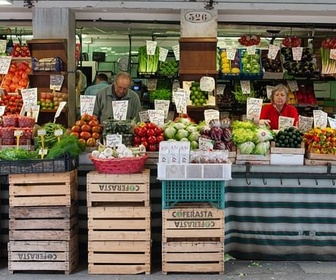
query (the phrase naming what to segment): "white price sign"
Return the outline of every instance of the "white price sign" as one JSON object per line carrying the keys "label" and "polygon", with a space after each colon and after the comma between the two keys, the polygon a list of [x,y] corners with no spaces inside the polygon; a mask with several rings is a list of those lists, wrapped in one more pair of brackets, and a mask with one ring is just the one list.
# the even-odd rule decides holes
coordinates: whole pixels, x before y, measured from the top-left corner
{"label": "white price sign", "polygon": [[156,50],[157,45],[157,41],[151,41],[147,40],[146,43],[147,56],[148,55],[154,55]]}
{"label": "white price sign", "polygon": [[164,111],[162,110],[148,110],[148,113],[150,122],[151,122],[161,127],[164,125]]}
{"label": "white price sign", "polygon": [[37,104],[37,88],[31,88],[27,89],[22,89],[21,92],[22,98],[23,100],[23,104],[27,107],[36,106]]}
{"label": "white price sign", "polygon": [[59,106],[55,114],[54,121],[55,122],[57,117],[59,117],[61,113],[67,102],[63,101],[59,103]]}
{"label": "white price sign", "polygon": [[27,107],[25,106],[26,105],[22,106],[22,111],[21,109],[20,115],[26,115],[35,119],[35,122],[39,121],[38,120],[40,108],[40,106],[38,105]]}
{"label": "white price sign", "polygon": [[23,135],[23,131],[18,129],[19,130],[15,130],[14,132],[14,136],[17,137],[21,137]]}
{"label": "white price sign", "polygon": [[336,60],[336,49],[330,49],[330,54],[329,58],[333,60]]}
{"label": "white price sign", "polygon": [[246,118],[249,120],[259,120],[263,102],[263,100],[258,98],[247,98],[246,109]]}
{"label": "white price sign", "polygon": [[254,55],[256,52],[256,46],[254,45],[250,46],[248,46],[247,49],[247,53],[250,55]]}
{"label": "white price sign", "polygon": [[5,53],[6,51],[7,41],[5,40],[0,40],[0,53]]}
{"label": "white price sign", "polygon": [[279,46],[274,45],[270,44],[269,47],[267,57],[269,59],[275,60],[277,56],[280,49]]}
{"label": "white price sign", "polygon": [[327,127],[328,119],[328,115],[327,113],[322,111],[323,110],[313,110],[314,126],[314,128],[325,128]]}
{"label": "white price sign", "polygon": [[234,48],[228,48],[226,49],[227,53],[227,56],[228,60],[234,60],[236,55],[236,49]]}
{"label": "white price sign", "polygon": [[50,89],[57,91],[60,91],[62,87],[64,79],[64,76],[62,75],[50,75]]}
{"label": "white price sign", "polygon": [[199,150],[205,151],[209,151],[213,150],[214,146],[214,141],[210,139],[200,137],[199,140]]}
{"label": "white price sign", "polygon": [[336,129],[336,119],[335,119],[328,117],[329,124],[332,129]]}
{"label": "white price sign", "polygon": [[266,88],[267,95],[268,99],[271,99],[272,90],[275,88],[272,86],[267,85]]}
{"label": "white price sign", "polygon": [[11,63],[11,58],[12,60],[11,56],[0,56],[0,74],[7,74]]}
{"label": "white price sign", "polygon": [[174,102],[175,104],[177,113],[186,114],[187,112],[187,98],[188,94],[183,90],[179,90],[173,93]]}
{"label": "white price sign", "polygon": [[167,49],[160,47],[159,50],[159,61],[163,61],[162,62],[166,61],[168,53],[168,49]]}
{"label": "white price sign", "polygon": [[154,109],[157,110],[163,110],[164,112],[164,118],[167,119],[169,110],[170,102],[169,100],[154,100]]}
{"label": "white price sign", "polygon": [[145,122],[143,123],[149,122],[149,117],[147,109],[146,111],[140,111],[139,114],[140,122]]}
{"label": "white price sign", "polygon": [[281,116],[279,118],[279,123],[278,128],[280,129],[284,129],[288,127],[293,127],[294,125],[294,123],[295,119],[293,118]]}
{"label": "white price sign", "polygon": [[96,97],[97,96],[80,95],[80,112],[81,116],[85,114],[93,115],[94,108]]}
{"label": "white price sign", "polygon": [[0,116],[3,116],[5,112],[6,106],[0,106]]}
{"label": "white price sign", "polygon": [[179,61],[180,59],[180,47],[179,45],[176,45],[172,46],[173,51],[176,61]]}
{"label": "white price sign", "polygon": [[122,135],[120,134],[109,134],[107,135],[106,136],[106,145],[110,147],[118,147],[121,143],[122,145]]}
{"label": "white price sign", "polygon": [[119,101],[112,101],[113,114],[113,118],[116,120],[126,120],[127,116],[128,104],[128,100],[121,100]]}
{"label": "white price sign", "polygon": [[226,87],[226,84],[218,84],[217,87],[217,95],[223,95]]}
{"label": "white price sign", "polygon": [[303,49],[303,47],[294,47],[293,46],[292,51],[293,60],[297,61],[301,61],[302,57]]}
{"label": "white price sign", "polygon": [[241,80],[240,83],[242,90],[243,94],[250,94],[251,92],[251,85],[249,80]]}
{"label": "white price sign", "polygon": [[210,92],[214,90],[215,88],[215,81],[213,77],[203,76],[202,78],[201,76],[200,83],[200,89],[203,91]]}
{"label": "white price sign", "polygon": [[37,132],[38,136],[45,136],[46,134],[46,130],[44,129],[39,129]]}
{"label": "white price sign", "polygon": [[299,87],[298,89],[298,84],[296,80],[288,80],[287,82],[289,87],[292,92],[298,91]]}
{"label": "white price sign", "polygon": [[303,132],[307,132],[308,131],[313,127],[313,123],[314,119],[311,117],[301,116],[300,114],[299,119],[299,124],[298,128]]}
{"label": "white price sign", "polygon": [[206,110],[204,110],[204,115],[205,123],[208,124],[212,120],[219,120],[220,116],[220,114],[218,110],[208,109]]}

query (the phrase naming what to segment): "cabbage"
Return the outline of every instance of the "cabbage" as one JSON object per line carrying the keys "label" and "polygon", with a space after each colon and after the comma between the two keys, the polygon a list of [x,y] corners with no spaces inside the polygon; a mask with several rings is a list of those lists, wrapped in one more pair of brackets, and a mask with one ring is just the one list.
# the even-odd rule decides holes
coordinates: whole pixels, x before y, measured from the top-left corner
{"label": "cabbage", "polygon": [[191,143],[193,141],[197,141],[197,143],[200,135],[201,134],[197,131],[193,132],[191,132],[188,138],[188,139]]}
{"label": "cabbage", "polygon": [[249,142],[245,142],[239,145],[238,148],[240,149],[240,153],[243,154],[251,154],[255,147],[255,144],[251,141],[247,141]]}
{"label": "cabbage", "polygon": [[177,122],[177,123],[174,124],[174,128],[178,129],[177,130],[181,129],[185,129],[186,127],[186,125],[182,123]]}
{"label": "cabbage", "polygon": [[183,138],[179,140],[181,141],[179,142],[189,142],[188,138]]}
{"label": "cabbage", "polygon": [[196,125],[192,125],[194,124],[187,126],[186,129],[187,131],[191,133],[191,132],[195,132],[198,131],[198,126]]}
{"label": "cabbage", "polygon": [[186,126],[190,125],[191,123],[190,119],[186,118],[179,118],[177,122],[177,123],[181,123],[185,125]]}
{"label": "cabbage", "polygon": [[232,130],[232,140],[234,143],[234,144],[238,145],[246,142],[253,141],[254,139],[255,134],[253,130],[242,128],[237,128]]}
{"label": "cabbage", "polygon": [[173,125],[169,125],[171,126],[167,126],[164,130],[164,135],[166,139],[172,139],[174,138],[177,131],[177,129],[175,129]]}
{"label": "cabbage", "polygon": [[268,151],[270,147],[270,142],[268,141],[264,141],[266,142],[261,142],[256,145],[252,153],[254,154],[263,155],[267,155]]}
{"label": "cabbage", "polygon": [[190,146],[191,149],[194,150],[198,149],[199,145],[197,141],[191,141]]}
{"label": "cabbage", "polygon": [[189,132],[187,130],[183,129],[179,129],[176,134],[175,137],[175,139],[180,140],[183,138],[188,138],[189,134]]}
{"label": "cabbage", "polygon": [[257,129],[255,133],[254,142],[257,144],[261,142],[269,141],[273,139],[273,134],[270,130],[265,127],[261,127]]}

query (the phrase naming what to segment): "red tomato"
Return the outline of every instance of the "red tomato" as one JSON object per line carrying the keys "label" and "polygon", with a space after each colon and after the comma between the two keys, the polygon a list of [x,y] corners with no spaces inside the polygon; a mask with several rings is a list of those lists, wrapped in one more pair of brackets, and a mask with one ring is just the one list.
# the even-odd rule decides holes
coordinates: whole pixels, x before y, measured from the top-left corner
{"label": "red tomato", "polygon": [[149,147],[149,151],[157,151],[157,145],[155,144],[150,144]]}
{"label": "red tomato", "polygon": [[94,133],[93,131],[92,136],[94,139],[99,139],[100,138],[100,134],[95,132]]}
{"label": "red tomato", "polygon": [[157,128],[156,124],[150,122],[146,124],[146,128],[149,129],[154,129],[156,126]]}
{"label": "red tomato", "polygon": [[99,124],[100,123],[96,120],[91,120],[91,122],[90,120],[88,124],[92,127],[98,126]]}
{"label": "red tomato", "polygon": [[147,135],[147,129],[145,127],[141,127],[138,132],[138,135],[141,137],[143,137]]}
{"label": "red tomato", "polygon": [[92,127],[92,131],[93,133],[97,133],[101,134],[103,129],[102,128],[102,127],[98,125],[99,126],[94,126]]}
{"label": "red tomato", "polygon": [[71,132],[80,132],[80,127],[75,125],[73,127],[72,125]]}
{"label": "red tomato", "polygon": [[79,136],[81,136],[79,137],[85,140],[89,139],[91,136],[92,135],[88,132],[86,131],[82,131],[84,132],[81,132]]}
{"label": "red tomato", "polygon": [[149,136],[148,138],[148,142],[151,146],[152,145],[157,143],[157,138],[156,137],[152,135],[153,136]]}
{"label": "red tomato", "polygon": [[160,141],[164,141],[164,136],[162,135],[160,135],[156,137],[157,141],[157,143],[162,142]]}
{"label": "red tomato", "polygon": [[96,139],[92,137],[91,137],[87,139],[86,142],[86,146],[90,147],[94,147],[96,143]]}
{"label": "red tomato", "polygon": [[79,133],[77,132],[71,132],[70,135],[77,136],[75,137],[79,138]]}
{"label": "red tomato", "polygon": [[141,143],[144,147],[145,145],[146,150],[147,149],[149,145],[148,142],[143,142]]}
{"label": "red tomato", "polygon": [[139,132],[140,128],[139,127],[135,127],[133,131],[135,135],[139,135]]}
{"label": "red tomato", "polygon": [[161,135],[159,134],[163,133],[163,129],[162,128],[157,126],[157,127],[154,128],[155,134],[157,135]]}
{"label": "red tomato", "polygon": [[151,136],[155,136],[155,132],[154,129],[150,128],[148,128],[146,133],[148,137]]}
{"label": "red tomato", "polygon": [[137,136],[135,136],[134,139],[134,144],[141,144],[141,137]]}
{"label": "red tomato", "polygon": [[145,137],[141,137],[141,143],[146,142],[148,142],[148,138],[144,136]]}
{"label": "red tomato", "polygon": [[85,124],[81,126],[81,131],[91,132],[91,126],[86,124]]}

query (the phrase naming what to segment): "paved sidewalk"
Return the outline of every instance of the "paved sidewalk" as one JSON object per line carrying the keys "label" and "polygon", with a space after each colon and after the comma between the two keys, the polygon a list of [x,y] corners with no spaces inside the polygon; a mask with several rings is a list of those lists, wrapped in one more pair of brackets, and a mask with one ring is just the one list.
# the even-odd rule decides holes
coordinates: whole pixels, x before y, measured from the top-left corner
{"label": "paved sidewalk", "polygon": [[27,273],[19,272],[12,274],[8,274],[7,265],[2,259],[0,270],[0,280],[8,279],[19,280],[35,280],[74,279],[83,280],[87,279],[110,280],[135,280],[156,279],[160,280],[169,279],[183,279],[187,280],[198,279],[213,280],[218,279],[227,280],[231,279],[236,280],[336,280],[336,262],[296,261],[292,262],[276,261],[269,262],[265,261],[253,261],[231,260],[225,263],[225,271],[224,275],[214,274],[173,274],[163,275],[159,267],[154,266],[150,275],[89,275],[87,269],[87,265],[80,265],[76,272],[70,275],[65,275],[61,273],[47,273],[43,272],[37,273]]}

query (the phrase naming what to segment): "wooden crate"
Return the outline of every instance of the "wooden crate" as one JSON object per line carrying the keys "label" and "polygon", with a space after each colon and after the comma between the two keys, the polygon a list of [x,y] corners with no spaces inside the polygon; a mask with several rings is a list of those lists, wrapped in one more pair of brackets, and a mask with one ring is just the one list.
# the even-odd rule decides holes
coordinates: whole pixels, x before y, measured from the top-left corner
{"label": "wooden crate", "polygon": [[304,142],[301,143],[301,147],[299,148],[289,148],[275,147],[275,143],[273,140],[271,143],[271,154],[287,154],[300,155],[304,155],[305,153],[305,147]]}
{"label": "wooden crate", "polygon": [[236,164],[244,164],[248,163],[253,164],[269,164],[270,162],[270,152],[269,150],[267,155],[261,155],[245,154],[241,154],[240,149],[237,149],[236,160]]}
{"label": "wooden crate", "polygon": [[151,245],[150,240],[146,241],[89,241],[88,246],[88,274],[95,274],[150,274],[151,269],[150,260],[150,251]]}
{"label": "wooden crate", "polygon": [[215,273],[224,274],[224,242],[192,242],[164,242],[162,245],[162,274],[173,273]]}
{"label": "wooden crate", "polygon": [[64,271],[65,274],[70,274],[75,270],[78,264],[78,235],[74,235],[69,241],[9,241],[8,246],[8,269],[10,273],[14,273],[16,271]]}
{"label": "wooden crate", "polygon": [[224,227],[225,219],[224,210],[218,209],[205,204],[192,204],[187,204],[174,207],[168,210],[162,210],[162,242],[177,241],[224,241]]}
{"label": "wooden crate", "polygon": [[78,207],[76,202],[70,207],[63,206],[59,207],[9,207],[9,240],[12,241],[26,240],[30,241],[34,240],[59,241],[69,241],[72,237],[77,235],[78,231],[78,218],[77,211]]}
{"label": "wooden crate", "polygon": [[25,174],[9,174],[9,207],[18,206],[70,206],[73,201],[77,201],[78,195],[77,170],[73,170],[73,171],[61,173]]}
{"label": "wooden crate", "polygon": [[88,241],[124,241],[149,241],[151,238],[150,211],[149,207],[97,207],[88,207]]}
{"label": "wooden crate", "polygon": [[95,171],[92,171],[87,174],[87,204],[89,207],[94,206],[112,206],[116,204],[127,206],[127,204],[136,204],[140,206],[150,206],[150,170],[146,169],[142,173],[130,174],[113,174],[99,173]]}
{"label": "wooden crate", "polygon": [[312,160],[319,160],[332,161],[336,161],[336,155],[334,154],[327,154],[315,153],[312,151],[313,152],[306,153],[305,157]]}
{"label": "wooden crate", "polygon": [[314,166],[318,165],[327,166],[328,164],[332,165],[336,165],[336,160],[316,159],[309,159],[305,158],[304,160],[304,164],[307,165]]}

